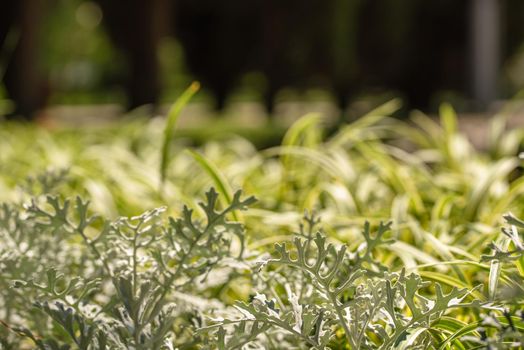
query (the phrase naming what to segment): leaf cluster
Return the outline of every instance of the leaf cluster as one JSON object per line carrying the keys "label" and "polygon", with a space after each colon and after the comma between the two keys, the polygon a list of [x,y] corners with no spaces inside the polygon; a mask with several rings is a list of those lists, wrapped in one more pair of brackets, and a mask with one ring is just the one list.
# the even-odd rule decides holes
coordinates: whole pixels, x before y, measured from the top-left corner
{"label": "leaf cluster", "polygon": [[250,342],[258,342],[261,347],[283,349],[283,340],[290,346],[297,346],[297,342],[303,346],[318,349],[338,348],[346,343],[353,349],[377,349],[425,348],[435,342],[430,333],[433,324],[452,308],[458,305],[468,295],[468,290],[454,288],[446,293],[438,283],[432,286],[435,290],[434,296],[429,296],[427,291],[431,286],[414,273],[408,275],[404,270],[398,273],[392,273],[373,258],[373,252],[382,245],[392,243],[386,236],[391,224],[380,224],[373,235],[368,222],[362,232],[366,242],[354,252],[348,252],[346,245],[334,246],[320,231],[308,239],[296,238],[291,250],[284,244],[276,244],[277,258],[268,259],[261,264],[269,269],[259,291],[249,303],[236,303],[239,316],[208,327],[210,331],[217,328],[218,349],[240,349]]}
{"label": "leaf cluster", "polygon": [[[184,206],[181,217],[164,219],[165,208],[158,208],[130,218],[122,217],[111,222],[90,214],[89,203],[78,197],[73,201],[52,196],[34,198],[24,209],[4,205],[0,217],[0,231],[3,241],[12,243],[12,247],[3,247],[0,262],[7,274],[2,275],[2,282],[9,285],[2,291],[1,300],[7,313],[1,316],[4,328],[31,340],[38,349],[69,349],[73,345],[79,349],[169,349],[175,344],[191,344],[195,342],[191,329],[195,327],[192,322],[199,317],[199,305],[184,305],[183,296],[205,285],[206,278],[213,269],[231,269],[220,265],[226,258],[242,255],[244,232],[241,224],[228,221],[227,217],[235,210],[244,210],[256,200],[252,197],[242,200],[240,191],[235,194],[230,205],[220,210],[217,206],[218,195],[212,188],[206,195],[206,201],[200,204],[205,219],[195,218],[192,210]],[[15,338],[10,344],[23,347],[24,341]],[[65,250],[58,254],[44,248]],[[175,337],[174,328],[179,329]]]}

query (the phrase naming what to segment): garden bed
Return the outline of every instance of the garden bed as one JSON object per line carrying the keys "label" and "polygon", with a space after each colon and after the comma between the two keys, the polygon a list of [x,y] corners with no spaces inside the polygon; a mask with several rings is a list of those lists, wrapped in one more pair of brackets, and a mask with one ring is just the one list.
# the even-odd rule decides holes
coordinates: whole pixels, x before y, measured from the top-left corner
{"label": "garden bed", "polygon": [[250,141],[238,136],[207,141],[197,147],[174,127],[179,105],[170,110],[168,119],[133,119],[98,128],[45,128],[7,124],[0,130],[0,197],[5,204],[0,207],[0,336],[2,348],[78,349],[349,349],[425,349],[522,348],[524,335],[523,313],[524,246],[522,241],[524,181],[518,153],[524,138],[523,129],[511,128],[503,115],[492,120],[485,151],[478,151],[460,131],[460,125],[451,106],[442,106],[439,123],[420,114],[409,121],[390,118],[399,106],[394,100],[328,134],[326,130],[330,123],[317,114],[305,115],[285,131],[279,146],[258,150]]}

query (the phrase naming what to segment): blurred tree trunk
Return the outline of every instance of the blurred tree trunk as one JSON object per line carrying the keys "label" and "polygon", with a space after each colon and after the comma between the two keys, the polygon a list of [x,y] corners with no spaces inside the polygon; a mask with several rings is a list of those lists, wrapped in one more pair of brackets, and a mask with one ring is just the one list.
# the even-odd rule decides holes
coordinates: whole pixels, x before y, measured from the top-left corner
{"label": "blurred tree trunk", "polygon": [[104,22],[115,45],[121,50],[126,61],[128,74],[125,84],[129,109],[148,104],[156,104],[159,96],[160,87],[159,76],[159,66],[157,51],[160,40],[167,32],[171,2],[167,0],[98,0],[104,14]]}
{"label": "blurred tree trunk", "polygon": [[330,55],[332,60],[331,77],[339,108],[343,110],[347,107],[352,93],[355,93],[356,82],[358,71],[357,39],[359,23],[359,14],[362,1],[360,0],[349,1],[345,0],[334,0],[332,6],[331,12],[332,22],[332,27],[328,35],[331,40]]}
{"label": "blurred tree trunk", "polygon": [[[31,119],[36,111],[44,105],[46,95],[45,82],[40,71],[38,58],[40,27],[45,8],[44,0],[20,0],[16,1],[8,1],[2,4],[2,8],[0,41],[3,49],[10,50],[4,44],[7,39],[15,39],[13,52],[4,52],[7,57],[7,66],[5,71],[4,82],[10,98],[15,102],[15,115]],[[17,34],[8,38],[11,34]]]}
{"label": "blurred tree trunk", "polygon": [[472,78],[473,92],[473,98],[478,103],[478,107],[485,108],[497,98],[497,89],[499,72],[500,48],[500,5],[499,0],[472,0],[471,5],[471,18],[472,22],[471,35],[473,79]]}

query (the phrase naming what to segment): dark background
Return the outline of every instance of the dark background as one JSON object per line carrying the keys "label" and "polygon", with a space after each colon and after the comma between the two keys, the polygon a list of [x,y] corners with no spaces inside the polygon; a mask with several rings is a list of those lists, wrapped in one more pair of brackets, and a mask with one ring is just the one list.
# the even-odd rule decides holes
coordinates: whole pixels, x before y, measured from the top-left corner
{"label": "dark background", "polygon": [[524,39],[524,2],[520,0],[204,0],[22,0],[10,1],[2,0],[0,7],[0,74],[2,81],[0,100],[11,101],[4,113],[30,118],[44,106],[60,104],[95,104],[118,103],[130,109],[146,104],[157,105],[172,101],[194,79],[201,81],[203,92],[199,98],[217,109],[222,109],[235,98],[258,102],[272,115],[276,104],[283,99],[305,100],[319,98],[329,100],[342,111],[358,99],[402,96],[407,107],[433,111],[443,100],[451,102],[461,111],[486,110],[497,100],[511,97],[524,86],[524,64],[522,46]]}

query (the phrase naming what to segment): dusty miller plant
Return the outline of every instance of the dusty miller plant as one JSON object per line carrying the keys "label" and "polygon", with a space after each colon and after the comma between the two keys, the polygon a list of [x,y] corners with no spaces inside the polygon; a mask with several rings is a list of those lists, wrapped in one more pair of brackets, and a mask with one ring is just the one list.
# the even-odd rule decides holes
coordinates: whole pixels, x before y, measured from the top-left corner
{"label": "dusty miller plant", "polygon": [[[221,210],[217,209],[218,193],[212,188],[206,195],[206,201],[199,204],[204,214],[204,220],[195,219],[191,209],[184,207],[180,218],[169,218],[166,223],[163,217],[164,208],[153,209],[133,218],[121,218],[111,222],[90,214],[89,203],[78,197],[73,201],[49,195],[35,198],[24,208],[6,204],[0,208],[0,233],[3,245],[0,251],[0,265],[2,269],[2,309],[1,322],[8,334],[16,334],[31,341],[38,349],[53,350],[74,348],[83,349],[171,349],[177,346],[189,348],[199,341],[192,330],[200,317],[197,303],[190,305],[184,295],[191,294],[206,283],[206,278],[212,269],[221,267],[222,260],[239,253],[234,251],[234,240],[245,240],[242,224],[227,221],[228,214],[236,210],[244,210],[256,200],[252,197],[241,199],[241,191],[237,192],[228,206]],[[30,345],[4,333],[2,337],[2,348],[22,348]]]}
{"label": "dusty miller plant", "polygon": [[362,232],[365,241],[355,252],[349,252],[345,245],[335,245],[327,242],[326,236],[320,232],[313,233],[311,226],[318,222],[311,218],[306,218],[310,228],[306,233],[302,230],[291,246],[276,243],[276,257],[265,260],[260,265],[261,270],[258,291],[248,303],[240,302],[236,304],[237,317],[228,317],[202,329],[201,332],[213,332],[217,340],[208,348],[227,349],[246,349],[251,348],[266,349],[340,349],[348,346],[352,349],[426,349],[435,342],[428,330],[446,311],[458,305],[469,292],[465,289],[453,289],[446,293],[435,283],[435,297],[424,297],[423,289],[430,287],[430,283],[422,281],[419,275],[402,272],[391,272],[374,257],[375,249],[392,241],[386,237],[390,224],[381,223],[373,233],[370,224],[366,223]]}
{"label": "dusty miller plant", "polygon": [[490,350],[501,349],[521,349],[524,345],[524,329],[516,324],[524,322],[524,286],[524,244],[519,230],[524,229],[524,222],[510,213],[504,216],[507,225],[501,229],[501,239],[490,244],[491,254],[482,256],[481,261],[491,263],[490,278],[490,302],[485,305],[486,313],[478,330],[480,337],[475,338],[471,337],[475,342]]}

